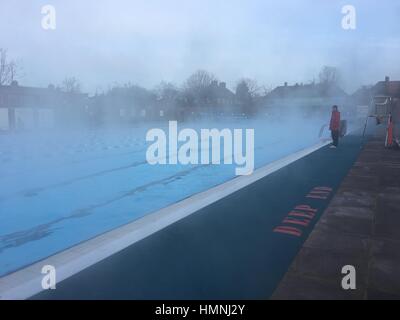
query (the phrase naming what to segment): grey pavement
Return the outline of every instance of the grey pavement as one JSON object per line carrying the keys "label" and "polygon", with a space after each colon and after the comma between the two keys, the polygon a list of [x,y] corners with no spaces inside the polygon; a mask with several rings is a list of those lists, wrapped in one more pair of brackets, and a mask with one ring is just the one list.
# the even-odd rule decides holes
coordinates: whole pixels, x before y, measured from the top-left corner
{"label": "grey pavement", "polygon": [[[393,299],[400,299],[400,151],[385,149],[382,131],[366,143],[356,162],[342,183],[338,191],[293,262],[289,270],[273,294],[272,299]],[[341,272],[344,265],[351,265],[355,267],[357,288],[353,290],[344,290],[341,285],[343,276]]]}

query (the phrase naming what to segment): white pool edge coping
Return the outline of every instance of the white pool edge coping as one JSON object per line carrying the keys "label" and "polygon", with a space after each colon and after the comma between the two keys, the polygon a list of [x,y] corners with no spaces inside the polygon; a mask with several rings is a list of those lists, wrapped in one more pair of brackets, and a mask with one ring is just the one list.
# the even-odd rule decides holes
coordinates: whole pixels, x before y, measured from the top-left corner
{"label": "white pool edge coping", "polygon": [[190,215],[263,178],[296,161],[331,143],[331,139],[325,139],[312,146],[303,149],[271,163],[256,170],[250,176],[240,176],[205,191],[196,194],[174,204],[147,215],[139,219],[74,246],[8,275],[0,278],[0,300],[20,300],[29,298],[43,290],[41,283],[44,276],[42,272],[43,266],[48,265],[54,266],[56,270],[56,282],[58,283],[120,251],[149,236]]}

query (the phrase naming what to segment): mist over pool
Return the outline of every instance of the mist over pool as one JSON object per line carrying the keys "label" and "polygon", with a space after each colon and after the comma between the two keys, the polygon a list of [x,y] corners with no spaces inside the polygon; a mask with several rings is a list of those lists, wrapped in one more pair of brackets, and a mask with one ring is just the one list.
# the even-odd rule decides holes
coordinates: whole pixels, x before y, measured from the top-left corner
{"label": "mist over pool", "polygon": [[[22,132],[17,134],[0,136],[1,161],[0,176],[4,186],[0,192],[0,210],[1,214],[0,235],[0,274],[5,274],[105,232],[130,222],[188,197],[235,178],[234,164],[208,165],[149,165],[146,160],[146,151],[149,144],[145,140],[146,132],[152,128],[167,128],[167,122],[157,122],[116,129],[81,129],[73,131],[39,132]],[[265,120],[245,120],[190,122],[182,123],[178,127],[198,129],[205,128],[252,128],[255,132],[255,169],[321,141],[319,134],[324,119]]]}

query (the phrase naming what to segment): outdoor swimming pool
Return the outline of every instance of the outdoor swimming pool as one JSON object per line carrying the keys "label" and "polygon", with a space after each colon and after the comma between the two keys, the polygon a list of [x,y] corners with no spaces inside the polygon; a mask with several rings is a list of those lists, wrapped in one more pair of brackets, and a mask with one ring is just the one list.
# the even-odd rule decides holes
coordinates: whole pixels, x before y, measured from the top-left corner
{"label": "outdoor swimming pool", "polygon": [[[207,165],[149,165],[146,160],[147,143],[144,139],[149,128],[167,127],[167,123],[158,124],[121,129],[83,130],[68,132],[15,133],[0,136],[0,276],[11,272],[117,227],[133,221],[150,213],[231,179],[235,177],[235,164]],[[318,134],[322,124],[320,121],[287,122],[284,127],[279,123],[260,121],[238,121],[227,123],[185,123],[183,127],[190,127],[196,130],[203,128],[251,128],[255,130],[255,169],[316,143],[320,140]]]}

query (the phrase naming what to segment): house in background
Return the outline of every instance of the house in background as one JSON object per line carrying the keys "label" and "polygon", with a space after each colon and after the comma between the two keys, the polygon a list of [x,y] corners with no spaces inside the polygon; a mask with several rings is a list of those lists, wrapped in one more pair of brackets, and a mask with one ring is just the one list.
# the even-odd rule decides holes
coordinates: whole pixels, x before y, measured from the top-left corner
{"label": "house in background", "polygon": [[160,116],[160,112],[157,112],[155,105],[155,95],[140,86],[132,85],[128,85],[124,86],[111,88],[108,92],[91,97],[89,105],[90,114],[93,121],[96,125],[119,124],[125,123],[128,124],[134,122],[151,119]]}
{"label": "house in background", "polygon": [[214,108],[214,112],[216,111],[220,114],[231,114],[232,110],[236,103],[236,97],[234,93],[226,87],[226,82],[222,82],[218,83],[217,81],[212,81],[210,88],[210,105]]}
{"label": "house in background", "polygon": [[191,97],[192,101],[186,101],[186,111],[191,113],[191,115],[195,116],[211,116],[230,115],[236,103],[236,98],[234,93],[228,89],[225,82],[212,81],[211,84],[203,88],[202,88]]}
{"label": "house in background", "polygon": [[372,87],[372,92],[374,96],[380,95],[381,96],[389,96],[398,99],[400,99],[400,81],[396,81],[390,80],[390,77],[386,76],[384,81],[379,81],[376,85]]}
{"label": "house in background", "polygon": [[279,86],[270,92],[270,93],[260,100],[259,107],[261,110],[266,112],[275,110],[280,112],[284,115],[285,113],[289,114],[293,113],[295,114],[299,113],[303,115],[318,114],[325,114],[330,111],[331,107],[334,105],[338,105],[341,110],[345,112],[349,105],[349,95],[336,84],[330,84],[318,83],[289,85],[286,82],[283,86]]}
{"label": "house in background", "polygon": [[87,95],[78,93],[66,93],[56,89],[51,85],[47,88],[41,88],[21,86],[15,81],[10,85],[4,86],[0,86],[0,130],[50,129],[51,128],[73,125],[85,118],[84,115],[86,111],[87,101]]}
{"label": "house in background", "polygon": [[390,112],[396,113],[399,108],[400,110],[400,81],[393,81],[387,76],[384,81],[378,81],[375,85],[363,86],[351,95],[352,103],[356,106],[358,115],[365,117],[369,115],[386,115]]}

